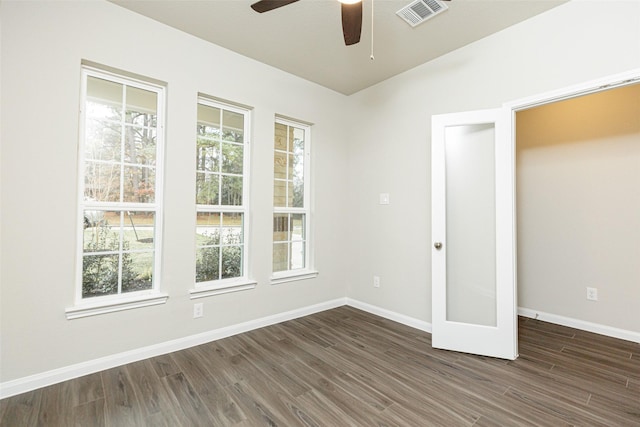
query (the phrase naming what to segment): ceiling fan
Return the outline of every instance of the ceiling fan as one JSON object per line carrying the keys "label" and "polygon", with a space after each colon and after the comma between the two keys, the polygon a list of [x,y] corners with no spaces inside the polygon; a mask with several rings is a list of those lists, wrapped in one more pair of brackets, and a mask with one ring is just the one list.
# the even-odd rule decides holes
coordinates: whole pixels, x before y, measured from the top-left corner
{"label": "ceiling fan", "polygon": [[[362,24],[362,12],[363,14],[362,0],[337,0],[341,3],[342,13],[342,22],[344,41],[347,46],[358,43],[360,39]],[[267,12],[299,1],[300,0],[260,0],[250,6],[255,11],[261,13]],[[422,8],[429,13],[432,11],[427,7],[431,6],[430,3],[437,3],[437,0],[423,0],[419,1],[415,1],[416,5],[412,4],[408,7],[417,7],[416,13],[420,14]],[[442,1],[451,1],[449,0],[439,0]]]}
{"label": "ceiling fan", "polygon": [[[342,23],[344,40],[346,45],[352,45],[358,43],[360,39],[362,23],[362,0],[339,0],[342,4]],[[291,4],[300,0],[262,0],[250,5],[253,10],[260,13],[266,12]]]}

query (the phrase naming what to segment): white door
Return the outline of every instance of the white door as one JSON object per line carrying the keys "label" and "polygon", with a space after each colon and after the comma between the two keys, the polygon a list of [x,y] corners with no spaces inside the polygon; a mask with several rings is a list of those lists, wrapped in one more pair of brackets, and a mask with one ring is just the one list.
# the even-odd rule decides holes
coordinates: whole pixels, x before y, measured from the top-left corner
{"label": "white door", "polygon": [[517,312],[515,276],[515,249],[514,158],[511,134],[511,110],[504,108],[433,116],[432,123],[432,347],[508,359],[517,358]]}

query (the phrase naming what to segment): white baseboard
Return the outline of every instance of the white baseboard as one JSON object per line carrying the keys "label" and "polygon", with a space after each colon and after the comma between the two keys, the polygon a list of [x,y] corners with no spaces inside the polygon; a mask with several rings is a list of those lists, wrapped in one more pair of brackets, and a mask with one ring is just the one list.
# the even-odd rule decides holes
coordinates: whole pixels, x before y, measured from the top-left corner
{"label": "white baseboard", "polygon": [[349,298],[347,298],[346,304],[353,307],[390,320],[430,333],[432,332],[432,327],[431,323],[417,319],[385,309],[356,300]]}
{"label": "white baseboard", "polygon": [[[430,333],[432,332],[432,324],[418,319],[350,298],[340,298],[321,303],[206,332],[181,338],[150,346],[92,360],[69,366],[5,382],[0,384],[0,399],[5,398],[114,367],[184,349],[278,323],[346,305],[359,309],[384,318]],[[517,311],[519,315],[617,338],[640,343],[640,333],[620,329],[529,309],[520,307]]]}
{"label": "white baseboard", "polygon": [[226,327],[161,343],[92,360],[0,383],[0,399],[19,394],[107,369],[145,359],[184,349],[263,327],[305,316],[345,305],[346,298],[337,299],[297,309]]}
{"label": "white baseboard", "polygon": [[527,308],[519,307],[517,312],[520,316],[537,319],[543,321],[569,327],[608,336],[624,340],[640,343],[640,333],[599,324],[553,314],[543,312]]}

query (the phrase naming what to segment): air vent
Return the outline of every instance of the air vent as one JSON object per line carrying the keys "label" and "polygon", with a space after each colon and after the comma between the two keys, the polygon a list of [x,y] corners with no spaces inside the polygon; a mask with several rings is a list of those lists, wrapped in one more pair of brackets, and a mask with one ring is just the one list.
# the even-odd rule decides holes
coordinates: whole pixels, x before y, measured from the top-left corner
{"label": "air vent", "polygon": [[443,2],[436,0],[415,0],[395,13],[400,17],[413,27],[414,27],[448,9],[448,7]]}

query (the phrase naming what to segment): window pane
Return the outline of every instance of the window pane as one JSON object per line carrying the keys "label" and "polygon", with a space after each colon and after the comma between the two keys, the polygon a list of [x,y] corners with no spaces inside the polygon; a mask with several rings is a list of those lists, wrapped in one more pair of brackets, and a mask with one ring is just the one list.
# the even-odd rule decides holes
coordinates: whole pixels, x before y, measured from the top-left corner
{"label": "window pane", "polygon": [[242,190],[243,181],[243,177],[231,176],[226,176],[221,176],[222,181],[222,185],[221,192],[222,192],[220,204],[228,206],[241,206],[243,203],[242,196],[243,188]]}
{"label": "window pane", "polygon": [[274,178],[279,179],[287,179],[287,157],[286,153],[277,151],[274,154]]}
{"label": "window pane", "polygon": [[122,292],[131,292],[151,289],[153,281],[153,263],[154,251],[146,252],[122,252]]}
{"label": "window pane", "polygon": [[202,282],[215,280],[219,280],[219,255],[220,247],[208,247],[206,248],[201,248],[197,250],[196,259],[196,282]]}
{"label": "window pane", "polygon": [[142,211],[138,212],[134,211],[123,211],[123,250],[153,250],[154,246],[155,220],[155,213]]}
{"label": "window pane", "polygon": [[126,91],[126,123],[134,123],[143,126],[148,126],[155,127],[157,118],[157,93],[138,88],[127,86]]}
{"label": "window pane", "polygon": [[103,118],[113,120],[119,122],[121,118],[122,105],[123,85],[121,84],[94,77],[87,77],[87,92],[86,113],[88,117]]}
{"label": "window pane", "polygon": [[221,110],[218,108],[202,104],[198,103],[197,119],[201,126],[206,126],[206,129],[203,129],[204,132],[203,135],[218,136],[220,135],[219,129],[220,125],[220,114]]}
{"label": "window pane", "polygon": [[84,229],[98,227],[103,225],[105,221],[105,211],[101,210],[84,210],[83,215],[84,219],[83,224],[84,222]]}
{"label": "window pane", "polygon": [[206,205],[218,205],[219,201],[218,197],[219,193],[219,179],[218,175],[201,173],[199,172],[196,176],[196,203]]}
{"label": "window pane", "polygon": [[273,242],[281,242],[289,240],[289,214],[274,214],[273,233]]}
{"label": "window pane", "polygon": [[221,234],[222,238],[221,243],[226,245],[233,244],[238,244],[243,242],[243,213],[224,213]]}
{"label": "window pane", "polygon": [[289,269],[288,262],[288,243],[273,243],[273,272],[285,271]]}
{"label": "window pane", "polygon": [[196,246],[217,245],[220,243],[220,213],[213,213],[197,212],[196,235]]}
{"label": "window pane", "polygon": [[90,252],[96,252],[119,251],[120,247],[120,211],[111,211],[87,209],[83,211],[84,220],[83,243],[83,250],[85,253]]}
{"label": "window pane", "polygon": [[291,206],[296,207],[304,207],[304,187],[302,182],[293,182],[291,185],[290,191],[292,194],[291,199]]}
{"label": "window pane", "polygon": [[290,265],[290,269],[301,269],[305,267],[304,261],[305,261],[305,242],[292,242],[291,245]]}
{"label": "window pane", "polygon": [[291,202],[293,207],[304,207],[304,150],[298,147],[304,143],[297,140],[295,144],[297,147],[293,156],[293,164],[291,170],[291,179],[294,181],[291,189],[293,195]]}
{"label": "window pane", "polygon": [[275,123],[275,131],[274,146],[276,150],[286,151],[287,149],[288,136],[287,135],[288,126],[280,123]]}
{"label": "window pane", "polygon": [[244,115],[239,113],[233,112],[227,110],[223,110],[223,139],[227,141],[232,141],[240,143],[244,142],[243,141],[244,127]]}
{"label": "window pane", "polygon": [[82,287],[82,297],[85,298],[113,294],[118,293],[118,254],[114,255],[87,255],[83,256]]}
{"label": "window pane", "polygon": [[153,203],[155,198],[155,169],[148,167],[142,167],[124,166],[124,202],[149,203]]}
{"label": "window pane", "polygon": [[305,238],[305,214],[291,214],[291,240],[295,241],[304,240]]}
{"label": "window pane", "polygon": [[287,181],[277,180],[274,183],[274,206],[279,207],[287,207],[287,201],[286,197],[287,191]]}
{"label": "window pane", "polygon": [[156,160],[156,129],[127,126],[126,125],[125,130],[126,139],[125,144],[125,153],[124,162],[150,166],[155,166]]}
{"label": "window pane", "polygon": [[224,173],[243,174],[243,146],[238,144],[222,143],[223,160],[222,165],[222,172]]}
{"label": "window pane", "polygon": [[219,172],[220,147],[220,143],[203,138],[197,138],[197,147],[196,168],[198,171]]}
{"label": "window pane", "polygon": [[85,162],[85,199],[103,202],[118,202],[120,199],[120,179],[121,167],[119,163]]}
{"label": "window pane", "polygon": [[219,127],[208,124],[200,123],[197,126],[197,133],[198,137],[201,137],[213,141],[219,141],[221,134]]}
{"label": "window pane", "polygon": [[305,133],[304,129],[298,128],[293,128],[293,136],[292,134],[293,145],[290,144],[290,150],[295,152],[296,154],[300,154],[304,149]]}
{"label": "window pane", "polygon": [[242,276],[242,246],[226,246],[222,248],[222,272],[221,279],[229,278],[238,277]]}
{"label": "window pane", "polygon": [[120,124],[105,120],[97,119],[88,119],[85,128],[85,151],[84,155],[86,160],[102,160],[111,161],[109,160],[119,161],[121,156],[121,128]]}

